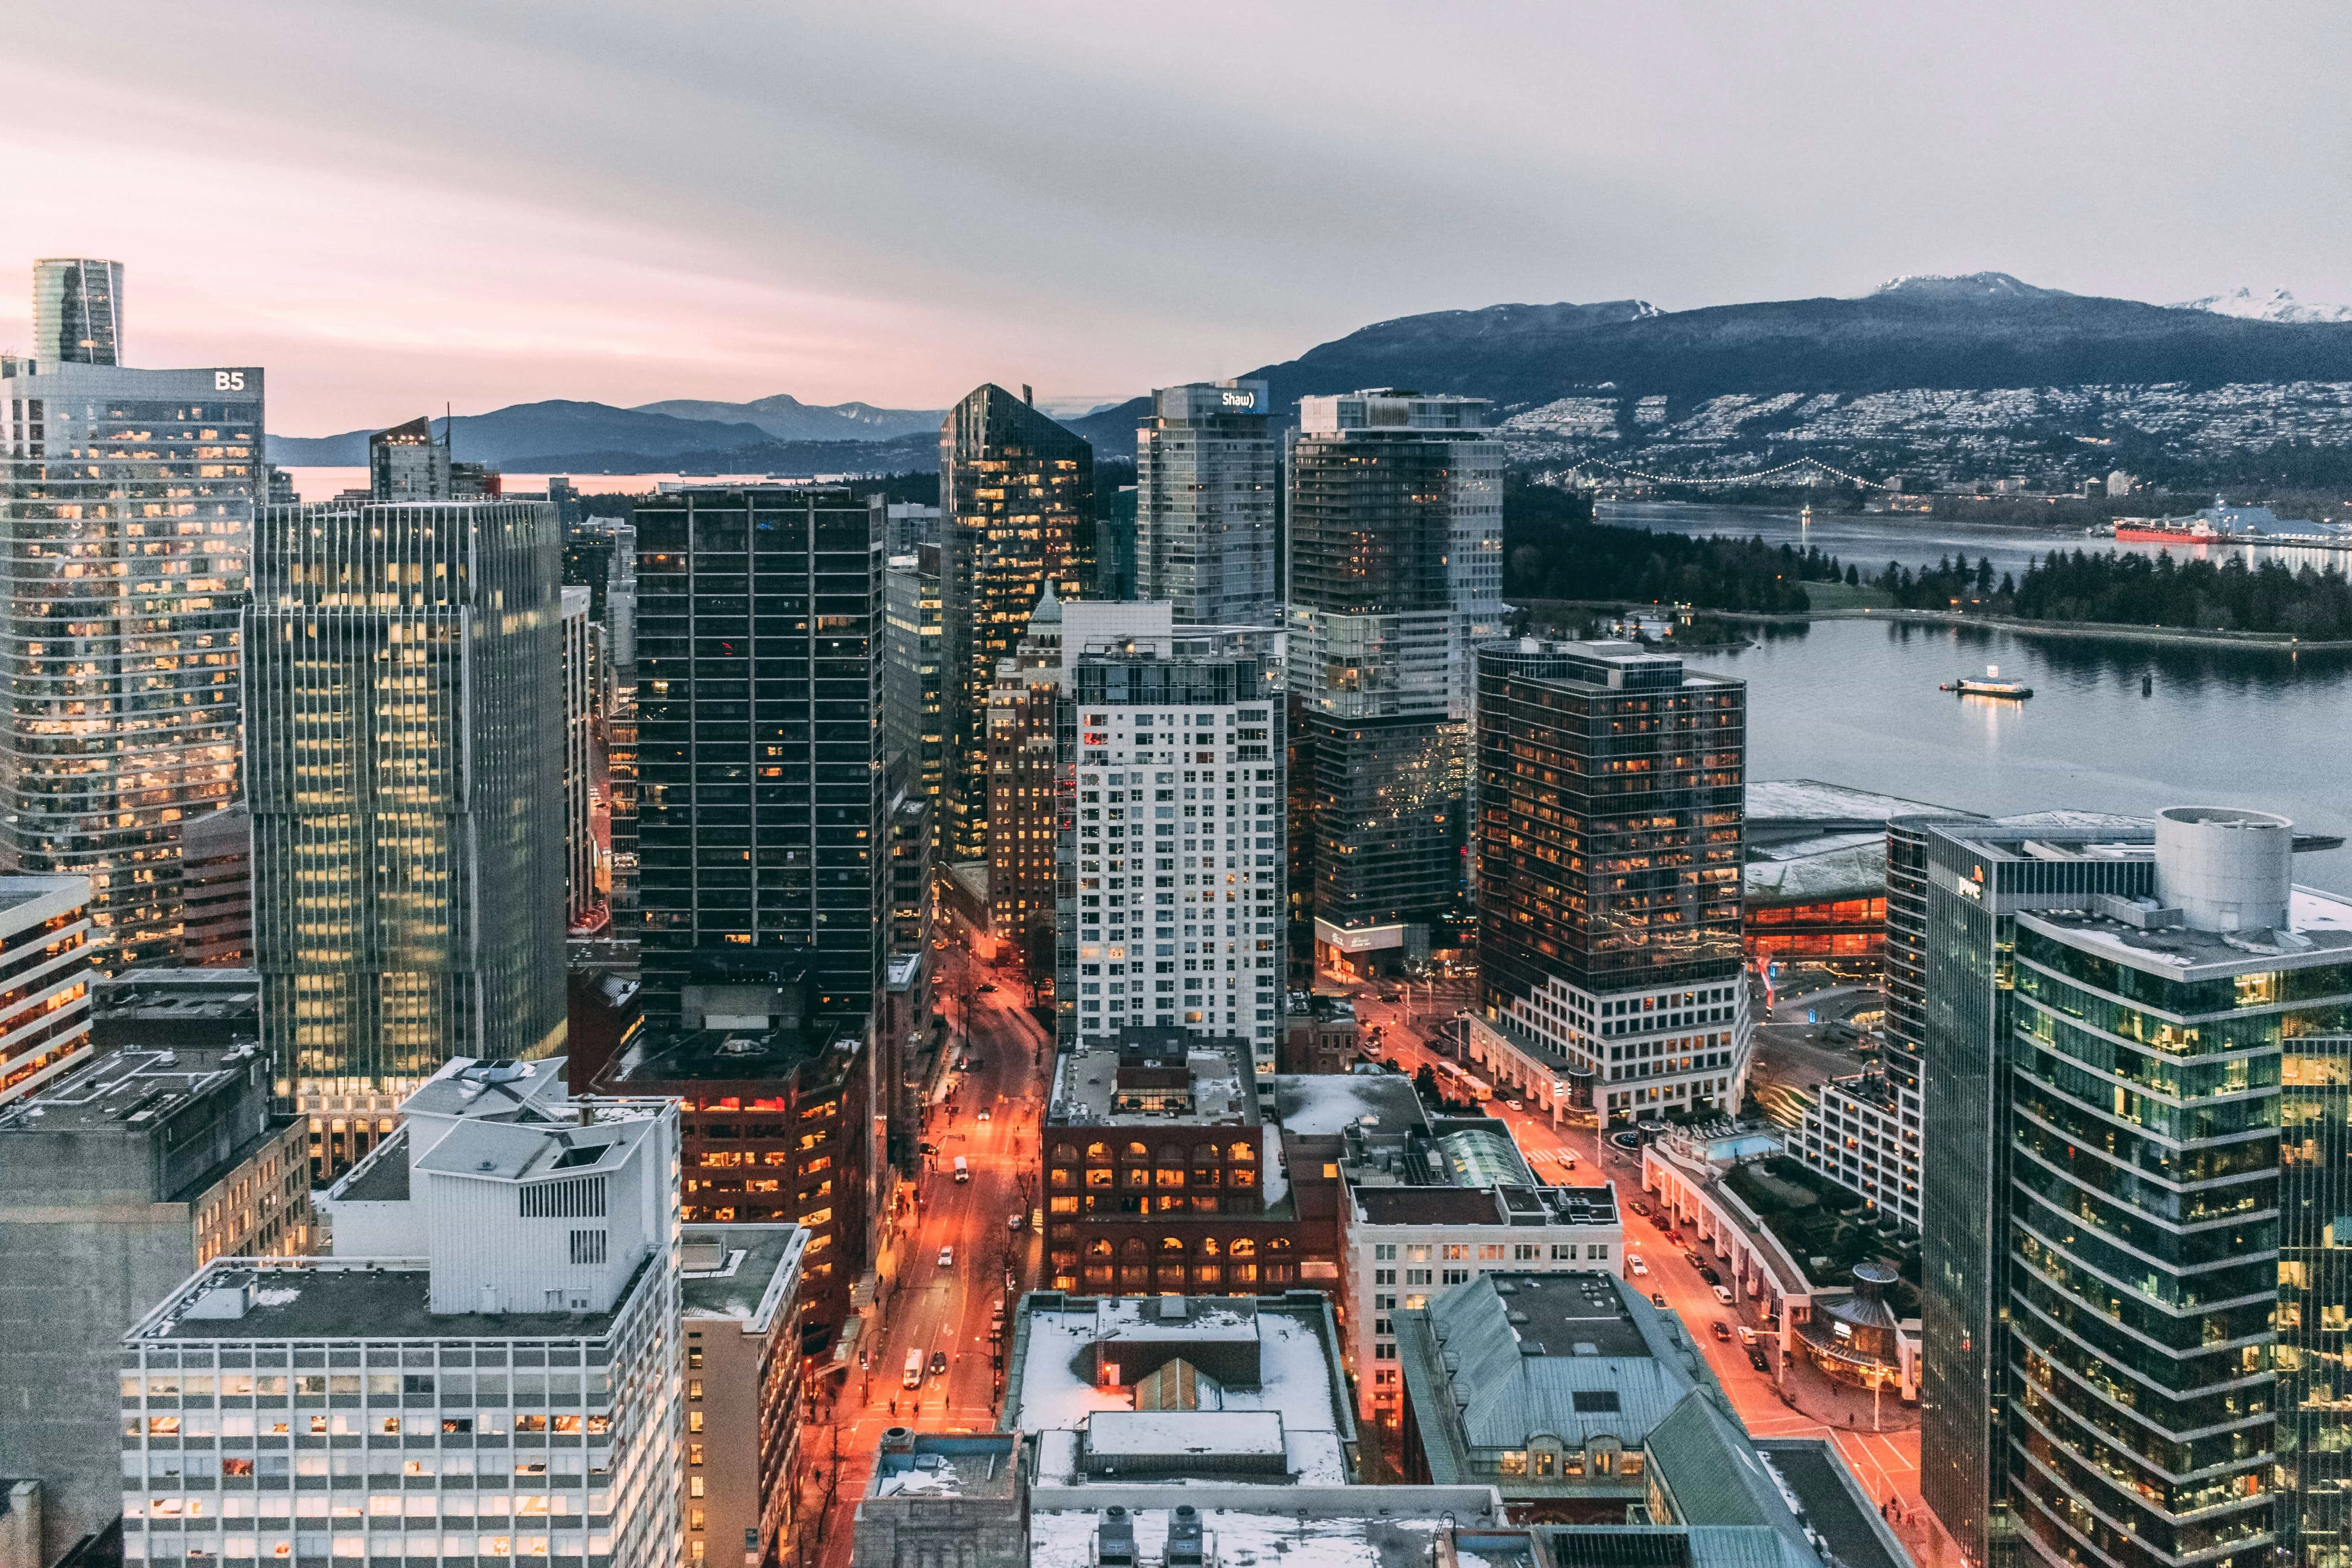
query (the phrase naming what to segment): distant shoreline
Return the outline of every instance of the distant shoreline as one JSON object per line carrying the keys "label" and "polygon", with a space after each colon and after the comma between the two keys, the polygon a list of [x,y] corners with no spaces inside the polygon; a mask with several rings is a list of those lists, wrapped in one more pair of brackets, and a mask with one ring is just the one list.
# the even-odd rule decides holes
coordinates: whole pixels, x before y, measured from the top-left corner
{"label": "distant shoreline", "polygon": [[[1729,622],[1764,625],[1836,620],[1871,621],[1979,626],[2027,636],[2254,649],[2286,653],[2352,651],[2352,639],[2300,639],[2286,634],[2139,626],[2111,623],[2054,622],[1949,611],[1895,608],[1840,608],[1777,613],[1703,609],[1692,613]],[[1530,602],[1527,608],[1533,616],[1538,605],[1620,613],[1657,612],[1664,607],[1652,604],[1545,600]]]}

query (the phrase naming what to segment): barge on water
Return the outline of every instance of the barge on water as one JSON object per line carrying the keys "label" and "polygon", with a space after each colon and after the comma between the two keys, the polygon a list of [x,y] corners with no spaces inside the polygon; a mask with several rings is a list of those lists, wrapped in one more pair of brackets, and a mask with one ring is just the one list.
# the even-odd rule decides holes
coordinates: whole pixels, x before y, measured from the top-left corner
{"label": "barge on water", "polygon": [[1964,677],[1940,684],[1939,690],[1961,694],[2018,700],[2030,699],[2033,694],[2031,687],[2021,681],[2000,679],[1998,665],[1988,666],[1986,676],[1981,679]]}

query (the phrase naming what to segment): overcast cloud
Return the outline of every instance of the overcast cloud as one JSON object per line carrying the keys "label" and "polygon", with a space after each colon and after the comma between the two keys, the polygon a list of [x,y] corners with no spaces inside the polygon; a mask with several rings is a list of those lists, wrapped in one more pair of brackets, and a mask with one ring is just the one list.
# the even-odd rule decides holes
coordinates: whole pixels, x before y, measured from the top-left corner
{"label": "overcast cloud", "polygon": [[127,263],[130,354],[138,363],[264,363],[276,431],[305,435],[554,395],[629,404],[677,395],[940,405],[982,379],[1031,383],[1055,401],[1101,399],[1270,362],[1385,317],[1506,301],[1643,297],[1664,308],[1864,290],[1893,274],[2000,268],[2046,286],[2167,301],[2244,284],[2352,301],[2352,110],[2338,79],[2352,26],[2341,5],[1578,5],[1559,4],[996,5],[259,0],[245,4],[13,0],[0,47],[11,87],[0,163],[0,343],[26,335],[25,266],[37,255],[109,255]]}

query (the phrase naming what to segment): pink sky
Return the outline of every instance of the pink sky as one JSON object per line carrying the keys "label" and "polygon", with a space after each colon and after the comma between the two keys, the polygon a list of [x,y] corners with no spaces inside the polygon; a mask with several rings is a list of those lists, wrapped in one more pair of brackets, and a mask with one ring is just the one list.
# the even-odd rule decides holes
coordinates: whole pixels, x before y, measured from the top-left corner
{"label": "pink sky", "polygon": [[1106,7],[1071,4],[671,6],[596,0],[550,7],[500,0],[250,0],[233,7],[19,0],[10,12],[11,111],[0,123],[0,344],[25,332],[24,267],[39,255],[102,255],[124,261],[133,362],[267,365],[276,432],[307,436],[537,398],[797,397],[939,407],[985,378],[1082,404],[1286,358],[1372,320],[1515,300],[1648,298],[1665,307],[1865,289],[1895,273],[2003,268],[2042,285],[2161,300],[2283,283],[2308,300],[2352,300],[2352,189],[2339,168],[2352,108],[2331,74],[2348,40],[2341,9],[2282,4],[2235,27],[2200,9],[2002,3],[1901,13],[1824,5],[1623,8],[1510,0],[1454,10],[1367,0],[1253,9]]}

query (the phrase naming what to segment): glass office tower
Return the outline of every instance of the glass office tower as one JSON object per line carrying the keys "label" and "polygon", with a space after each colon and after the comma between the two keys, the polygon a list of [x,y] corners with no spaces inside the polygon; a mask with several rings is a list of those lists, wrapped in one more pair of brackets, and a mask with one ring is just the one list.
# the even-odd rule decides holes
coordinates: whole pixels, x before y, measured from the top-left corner
{"label": "glass office tower", "polygon": [[[2291,826],[2260,812],[2176,807],[2132,831],[2085,819],[1937,826],[1931,838],[1927,1005],[1927,1192],[1924,1489],[1969,1559],[2250,1567],[2300,1539],[2306,1562],[2331,1558],[2345,1427],[2336,1412],[2344,1306],[2323,1265],[2347,1178],[2319,1162],[2334,1067],[2352,1022],[2352,901],[2290,886]],[[2315,1131],[2282,1151],[2281,1123]]]}
{"label": "glass office tower", "polygon": [[1297,708],[1297,764],[1314,778],[1301,830],[1311,842],[1314,938],[1318,963],[1368,967],[1392,961],[1437,921],[1460,910],[1466,889],[1465,806],[1468,788],[1472,647],[1502,631],[1500,588],[1502,447],[1483,427],[1489,405],[1481,399],[1370,392],[1301,400],[1301,429],[1289,452],[1289,686]]}
{"label": "glass office tower", "polygon": [[699,966],[752,973],[763,963],[811,973],[818,1011],[840,1016],[878,1014],[887,942],[887,809],[881,722],[885,516],[880,497],[867,503],[838,489],[778,486],[680,490],[638,505],[638,837],[645,1008],[649,1025],[676,1026],[685,981]]}
{"label": "glass office tower", "polygon": [[246,615],[250,696],[246,742],[254,830],[254,922],[265,1043],[306,1110],[353,1109],[352,1096],[383,1104],[456,1056],[526,1058],[559,1049],[565,1036],[563,754],[556,521],[545,502],[339,502],[266,509],[258,529],[254,599]]}
{"label": "glass office tower", "polygon": [[27,357],[42,366],[63,363],[112,366],[121,364],[123,268],[119,261],[86,258],[46,258],[34,262],[34,345]]}
{"label": "glass office tower", "polygon": [[263,373],[256,367],[168,370],[0,358],[0,667],[9,700],[0,710],[0,870],[85,875],[91,879],[92,963],[108,972],[175,957],[181,940],[179,824],[228,805],[238,795],[239,611],[247,592],[255,503],[262,475]]}
{"label": "glass office tower", "polygon": [[1480,858],[1480,1009],[1489,1022],[1559,1068],[1605,1120],[1729,1110],[1738,1104],[1751,1053],[1740,933],[1746,738],[1744,682],[1685,670],[1680,657],[1646,652],[1633,643],[1553,643],[1529,638],[1482,647],[1477,660],[1476,850]]}
{"label": "glass office tower", "polygon": [[947,720],[946,812],[940,827],[948,859],[982,860],[987,856],[987,706],[1000,660],[1013,654],[1043,591],[1050,584],[1065,601],[1093,594],[1096,568],[1092,447],[1002,386],[985,384],[961,401],[943,422],[940,439],[942,681]]}
{"label": "glass office tower", "polygon": [[1269,429],[1269,396],[1265,382],[1230,380],[1156,389],[1151,417],[1143,423],[1137,439],[1136,598],[1170,601],[1175,624],[1278,626],[1283,617],[1278,516],[1281,482],[1281,446]]}
{"label": "glass office tower", "polygon": [[887,754],[908,758],[911,780],[930,806],[935,829],[945,782],[946,759],[941,652],[940,548],[936,542],[918,543],[910,552],[888,559],[886,589],[887,621],[885,666],[885,729]]}

